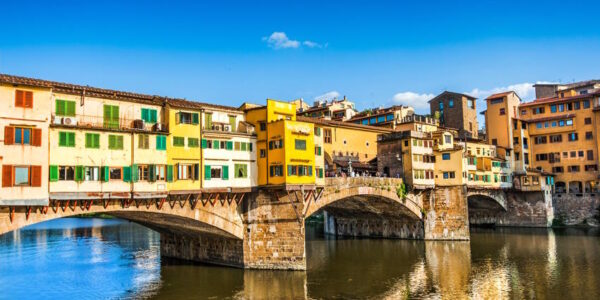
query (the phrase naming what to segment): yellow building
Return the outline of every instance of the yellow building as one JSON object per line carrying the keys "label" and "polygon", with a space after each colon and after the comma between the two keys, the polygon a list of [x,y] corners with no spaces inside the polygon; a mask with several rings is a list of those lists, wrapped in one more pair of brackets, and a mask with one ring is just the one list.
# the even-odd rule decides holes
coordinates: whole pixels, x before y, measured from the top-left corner
{"label": "yellow building", "polygon": [[259,154],[257,159],[258,171],[258,184],[264,186],[284,186],[292,189],[302,186],[315,186],[315,148],[314,127],[312,123],[296,121],[296,109],[294,104],[277,100],[267,99],[267,105],[245,109],[246,115],[246,121],[252,124],[257,128],[257,149]]}
{"label": "yellow building", "polygon": [[1,177],[2,185],[0,196],[0,205],[38,205],[42,206],[48,204],[48,150],[47,145],[49,120],[50,122],[51,88],[48,82],[9,75],[0,75],[0,126],[4,132],[0,154]]}
{"label": "yellow building", "polygon": [[165,111],[166,118],[169,130],[169,135],[167,138],[167,177],[169,194],[175,195],[182,194],[200,194],[202,185],[200,164],[201,166],[201,146],[200,148],[201,134],[200,115],[203,107],[200,103],[176,99],[169,99],[166,104]]}

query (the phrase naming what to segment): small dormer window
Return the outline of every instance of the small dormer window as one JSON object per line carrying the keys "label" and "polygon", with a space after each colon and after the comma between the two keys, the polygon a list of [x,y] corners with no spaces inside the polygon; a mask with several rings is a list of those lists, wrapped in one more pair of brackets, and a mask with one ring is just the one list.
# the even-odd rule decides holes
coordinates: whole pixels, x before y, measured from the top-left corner
{"label": "small dormer window", "polygon": [[449,106],[448,104],[449,108],[453,108],[454,106],[454,100],[452,99],[449,100]]}

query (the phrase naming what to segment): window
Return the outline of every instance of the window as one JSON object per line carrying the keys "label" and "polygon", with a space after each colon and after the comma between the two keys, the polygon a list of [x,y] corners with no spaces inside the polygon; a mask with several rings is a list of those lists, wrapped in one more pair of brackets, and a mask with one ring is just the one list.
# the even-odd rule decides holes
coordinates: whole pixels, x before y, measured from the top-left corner
{"label": "window", "polygon": [[564,104],[559,104],[558,107],[558,111],[560,112],[564,112]]}
{"label": "window", "polygon": [[385,116],[378,116],[377,119],[377,123],[381,123],[385,122]]}
{"label": "window", "polygon": [[185,139],[184,137],[180,137],[174,136],[173,139],[173,146],[179,147],[183,147],[185,144]]}
{"label": "window", "polygon": [[585,171],[596,171],[598,170],[597,165],[585,165]]}
{"label": "window", "polygon": [[557,127],[557,122],[555,121],[554,120],[551,124],[552,127]]}
{"label": "window", "polygon": [[266,156],[266,150],[264,149],[260,149],[260,156],[261,158],[265,158]]}
{"label": "window", "polygon": [[556,113],[557,111],[557,105],[552,105],[550,106],[551,110],[551,113]]}
{"label": "window", "polygon": [[386,121],[392,121],[394,120],[394,116],[393,114],[389,114],[387,115],[386,116]]}
{"label": "window", "polygon": [[357,121],[357,125],[359,123],[363,125],[369,125],[369,123],[368,119],[363,119],[362,121],[358,122]]}
{"label": "window", "polygon": [[159,150],[166,150],[166,136],[158,135],[156,137],[156,149]]}
{"label": "window", "polygon": [[587,150],[586,155],[587,160],[594,160],[594,157],[593,150]]}
{"label": "window", "polygon": [[235,173],[235,178],[247,178],[248,176],[248,172],[247,174],[248,169],[248,165],[246,164],[236,164],[234,165]]}
{"label": "window", "polygon": [[543,124],[541,122],[537,122],[539,123],[536,123],[536,128],[538,129],[542,129],[543,128]]}
{"label": "window", "polygon": [[560,135],[552,135],[548,136],[550,137],[550,143],[555,143],[562,142],[562,135],[558,134]]}
{"label": "window", "polygon": [[576,165],[571,165],[573,166],[568,166],[568,171],[573,173],[575,172],[579,172],[580,170],[580,166]]}
{"label": "window", "polygon": [[469,100],[471,99],[467,100],[467,104],[468,108],[473,109],[475,108],[475,104],[474,100]]}
{"label": "window", "polygon": [[[156,165],[155,168],[156,180],[159,181],[165,181],[166,179],[166,175],[167,171],[166,170],[167,166],[163,165]],[[172,170],[171,171],[172,173]]]}
{"label": "window", "polygon": [[515,160],[518,161],[520,160],[520,152],[515,152]]}
{"label": "window", "polygon": [[579,110],[580,108],[580,102],[575,102],[574,105],[575,110]]}
{"label": "window", "polygon": [[448,104],[449,108],[453,108],[454,106],[454,100],[452,99],[449,100],[449,106]]}
{"label": "window", "polygon": [[536,161],[544,161],[548,160],[548,154],[544,153],[540,153],[542,154],[536,154]]}
{"label": "window", "polygon": [[75,180],[75,167],[69,166],[62,166],[58,167],[58,180],[61,181],[71,181]]}
{"label": "window", "polygon": [[567,126],[571,126],[573,125],[573,121],[572,119],[568,119],[568,121],[567,119],[565,123],[566,125]]}
{"label": "window", "polygon": [[332,144],[332,134],[331,129],[324,129],[324,143]]}
{"label": "window", "polygon": [[138,180],[143,181],[149,181],[150,177],[150,166],[146,165],[138,165],[137,170],[137,176]]}
{"label": "window", "polygon": [[533,108],[533,112],[534,116],[536,114],[543,114],[545,111],[544,107],[535,107],[537,108]]}
{"label": "window", "polygon": [[298,150],[306,150],[306,140],[299,139],[295,139],[295,149]]}
{"label": "window", "polygon": [[188,147],[196,148],[199,147],[199,139],[197,138],[188,138]]}
{"label": "window", "polygon": [[584,157],[584,151],[583,150],[579,150],[578,152],[578,156],[580,157]]}
{"label": "window", "polygon": [[587,125],[591,124],[592,122],[591,118],[588,117],[584,119],[584,124]]}
{"label": "window", "polygon": [[583,108],[586,109],[590,108],[590,101],[588,100],[584,100],[583,103]]}
{"label": "window", "polygon": [[576,158],[577,156],[577,151],[570,151],[570,157],[572,158]]}
{"label": "window", "polygon": [[590,132],[586,132],[585,135],[585,139],[588,140],[592,140],[593,138],[593,134],[590,130]]}
{"label": "window", "polygon": [[283,142],[280,138],[279,140],[275,140],[269,141],[269,148],[270,150],[283,148]]}
{"label": "window", "polygon": [[58,116],[63,116],[74,117],[76,114],[75,108],[76,102],[74,101],[62,100],[58,100],[58,98],[55,102],[55,115]]}
{"label": "window", "polygon": [[[187,124],[198,125],[199,123],[199,113],[179,112],[176,115],[176,124]],[[207,129],[211,129],[212,127],[212,122],[211,120],[212,114],[206,114],[207,118],[207,125],[211,125],[206,127]]]}
{"label": "window", "polygon": [[138,148],[141,149],[149,149],[149,136],[147,135],[138,135]]}
{"label": "window", "polygon": [[109,169],[109,179],[112,180],[122,180],[122,168],[116,167],[112,167],[110,168]]}
{"label": "window", "polygon": [[452,144],[452,136],[450,135],[444,135],[445,141],[444,143],[447,144]]}
{"label": "window", "polygon": [[491,99],[490,102],[490,104],[496,104],[503,103],[504,98],[494,98],[496,99]]}
{"label": "window", "polygon": [[113,105],[104,105],[103,108],[103,124],[105,128],[116,129],[120,128],[119,127],[119,106]]}
{"label": "window", "polygon": [[30,145],[31,143],[31,128],[28,128],[14,127],[14,144]]}
{"label": "window", "polygon": [[314,130],[314,135],[318,137],[319,136],[321,135],[321,129],[320,127],[316,127],[315,125]]}
{"label": "window", "polygon": [[519,143],[519,138],[518,137],[514,137],[513,139],[513,143],[514,145],[518,145]]}
{"label": "window", "polygon": [[30,91],[16,90],[15,95],[15,107],[30,108],[34,107],[33,106],[33,92]]}
{"label": "window", "polygon": [[439,102],[439,110],[443,110],[444,108],[444,103],[443,102]]}
{"label": "window", "polygon": [[29,167],[19,166],[15,166],[14,169],[14,184],[15,186],[20,185],[30,185],[30,169]]}
{"label": "window", "polygon": [[497,145],[497,139],[492,139],[492,145]]}
{"label": "window", "polygon": [[549,126],[549,122],[544,122],[544,128],[548,128]]}
{"label": "window", "polygon": [[99,167],[85,167],[84,178],[85,181],[98,181],[99,179]]}
{"label": "window", "polygon": [[322,152],[322,150],[320,146],[316,146],[315,149],[315,155],[320,156],[321,156]]}
{"label": "window", "polygon": [[264,122],[259,122],[259,130],[261,131],[265,131],[266,129],[266,123]]}
{"label": "window", "polygon": [[455,172],[443,172],[443,178],[446,179],[451,179],[455,178]]}
{"label": "window", "polygon": [[547,137],[545,136],[536,136],[538,137],[534,137],[534,143],[537,144],[546,144],[547,142]]}
{"label": "window", "polygon": [[275,166],[270,166],[270,177],[279,177],[283,176],[283,166],[281,165],[277,165]]}
{"label": "window", "polygon": [[569,133],[568,136],[568,141],[577,141],[578,139],[578,134],[576,133]]}
{"label": "window", "polygon": [[442,155],[442,159],[445,160],[450,160],[450,153],[443,153]]}
{"label": "window", "polygon": [[75,133],[73,132],[61,132],[63,131],[59,132],[59,146],[64,147],[75,147]]}
{"label": "window", "polygon": [[552,170],[553,173],[562,173],[564,172],[564,168],[561,166],[556,166],[558,167],[553,167]]}
{"label": "window", "polygon": [[565,125],[565,124],[564,120],[560,120],[558,124],[559,124],[559,127],[564,127]]}
{"label": "window", "polygon": [[119,135],[109,135],[109,149],[114,150],[122,150],[123,148],[123,136]]}
{"label": "window", "polygon": [[99,149],[100,147],[100,134],[88,133],[86,133],[85,136],[85,146],[86,148]]}
{"label": "window", "polygon": [[500,108],[499,113],[501,115],[505,115],[506,114],[505,109],[506,108]]}
{"label": "window", "polygon": [[375,124],[376,123],[376,119],[377,118],[374,117],[370,118],[369,123],[371,124]]}
{"label": "window", "polygon": [[157,121],[157,110],[153,109],[143,108],[141,110],[141,119],[148,123],[156,123]]}
{"label": "window", "polygon": [[[177,164],[177,179],[180,180],[195,180],[199,178],[198,176],[199,170],[199,164]],[[205,167],[210,168],[211,166],[206,165]]]}

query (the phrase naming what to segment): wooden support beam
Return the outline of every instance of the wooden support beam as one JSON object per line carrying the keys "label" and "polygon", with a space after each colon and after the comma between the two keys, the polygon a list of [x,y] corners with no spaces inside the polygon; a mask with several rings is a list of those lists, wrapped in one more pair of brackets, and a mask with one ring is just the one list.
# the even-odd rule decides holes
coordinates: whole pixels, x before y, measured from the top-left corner
{"label": "wooden support beam", "polygon": [[11,224],[14,220],[15,207],[13,206],[9,206],[9,217]]}
{"label": "wooden support beam", "polygon": [[51,200],[50,203],[52,207],[52,209],[54,212],[55,214],[58,210],[58,204],[57,200]]}
{"label": "wooden support beam", "polygon": [[[288,191],[286,191],[288,195],[288,199],[296,215],[297,219],[300,224],[302,224],[302,221],[299,214],[297,209],[294,203],[294,201],[290,195],[290,192]],[[298,199],[297,195],[295,191],[293,191],[294,197],[295,197],[297,201]]]}
{"label": "wooden support beam", "polygon": [[157,205],[157,209],[160,210],[162,210],[162,208],[166,199],[164,198],[160,198],[162,199],[157,200],[156,205]]}
{"label": "wooden support beam", "polygon": [[40,207],[40,212],[43,214],[47,214],[48,210],[48,206],[43,206],[45,207]]}
{"label": "wooden support beam", "polygon": [[32,207],[30,206],[26,206],[25,209],[26,216],[26,220],[28,220],[31,212]]}
{"label": "wooden support beam", "polygon": [[106,209],[108,205],[110,200],[106,199],[101,200],[103,201],[103,208]]}
{"label": "wooden support beam", "polygon": [[236,204],[239,205],[240,205],[243,200],[245,195],[247,194],[245,193],[241,193],[240,197],[236,200]]}

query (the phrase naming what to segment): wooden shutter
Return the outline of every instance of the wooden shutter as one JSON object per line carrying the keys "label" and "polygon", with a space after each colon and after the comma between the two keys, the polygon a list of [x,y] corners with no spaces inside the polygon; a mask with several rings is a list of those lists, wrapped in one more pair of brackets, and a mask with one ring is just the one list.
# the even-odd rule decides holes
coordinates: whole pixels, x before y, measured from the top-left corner
{"label": "wooden shutter", "polygon": [[58,117],[59,116],[65,115],[65,101],[63,100],[55,100],[55,113]]}
{"label": "wooden shutter", "polygon": [[207,147],[207,141],[206,139],[202,139],[201,142],[201,147],[202,149],[206,149]]}
{"label": "wooden shutter", "polygon": [[199,115],[198,113],[194,113],[193,115],[192,113],[192,124],[196,125],[199,124]]}
{"label": "wooden shutter", "polygon": [[150,110],[150,122],[155,123],[157,122],[157,111],[155,110]]}
{"label": "wooden shutter", "polygon": [[141,111],[141,119],[147,122],[149,122],[149,118],[148,113],[149,113],[148,109],[144,108],[142,108]]}
{"label": "wooden shutter", "polygon": [[42,129],[38,128],[33,128],[32,131],[32,145],[35,146],[42,146]]}
{"label": "wooden shutter", "polygon": [[105,182],[108,182],[109,180],[109,168],[108,166],[105,166],[101,167],[101,180]]}
{"label": "wooden shutter", "polygon": [[52,182],[58,181],[58,166],[54,165],[50,165],[49,168],[49,181]]}
{"label": "wooden shutter", "polygon": [[213,149],[219,149],[219,145],[220,145],[218,140],[214,140],[213,143]]}
{"label": "wooden shutter", "polygon": [[167,165],[166,176],[166,178],[168,182],[172,182],[173,180],[173,166],[171,165]]}
{"label": "wooden shutter", "polygon": [[16,90],[15,97],[15,107],[23,107],[24,105],[24,91],[20,90]]}
{"label": "wooden shutter", "polygon": [[4,135],[4,144],[6,145],[10,145],[14,144],[14,140],[15,128],[10,126],[5,126]]}
{"label": "wooden shutter", "polygon": [[34,187],[41,187],[41,166],[32,166],[30,167],[31,181],[31,186]]}
{"label": "wooden shutter", "polygon": [[2,187],[11,187],[13,184],[13,179],[14,173],[13,175],[14,170],[12,165],[3,165],[2,170]]}
{"label": "wooden shutter", "polygon": [[210,180],[211,178],[211,166],[209,165],[205,165],[205,180]]}
{"label": "wooden shutter", "polygon": [[84,173],[85,168],[82,166],[76,166],[75,169],[75,181],[81,182],[84,181]]}
{"label": "wooden shutter", "polygon": [[227,171],[229,170],[228,166],[223,166],[222,169],[222,179],[224,180],[228,180],[229,176],[229,172]]}
{"label": "wooden shutter", "polygon": [[175,113],[175,123],[178,124],[180,123],[180,112],[176,112],[178,113]]}
{"label": "wooden shutter", "polygon": [[67,132],[68,142],[68,146],[70,147],[74,147],[75,145],[75,133],[71,132],[69,132],[68,134]]}
{"label": "wooden shutter", "polygon": [[59,132],[59,146],[66,146],[67,144],[67,136],[66,132]]}
{"label": "wooden shutter", "polygon": [[148,165],[148,181],[153,182],[157,181],[156,180],[156,176],[157,170],[155,166],[156,165]]}
{"label": "wooden shutter", "polygon": [[76,115],[75,106],[76,102],[74,101],[65,101],[65,114],[68,116],[74,116]]}
{"label": "wooden shutter", "polygon": [[138,180],[138,168],[137,164],[133,164],[131,167],[131,181],[133,182],[137,182]]}
{"label": "wooden shutter", "polygon": [[200,179],[199,164],[194,164],[194,168],[193,168],[194,170],[193,179],[196,180]]}
{"label": "wooden shutter", "polygon": [[228,150],[232,150],[233,148],[233,142],[231,141],[227,141],[226,144],[226,149]]}
{"label": "wooden shutter", "polygon": [[29,91],[25,92],[24,93],[24,101],[23,106],[27,108],[32,108],[33,106],[33,92]]}

